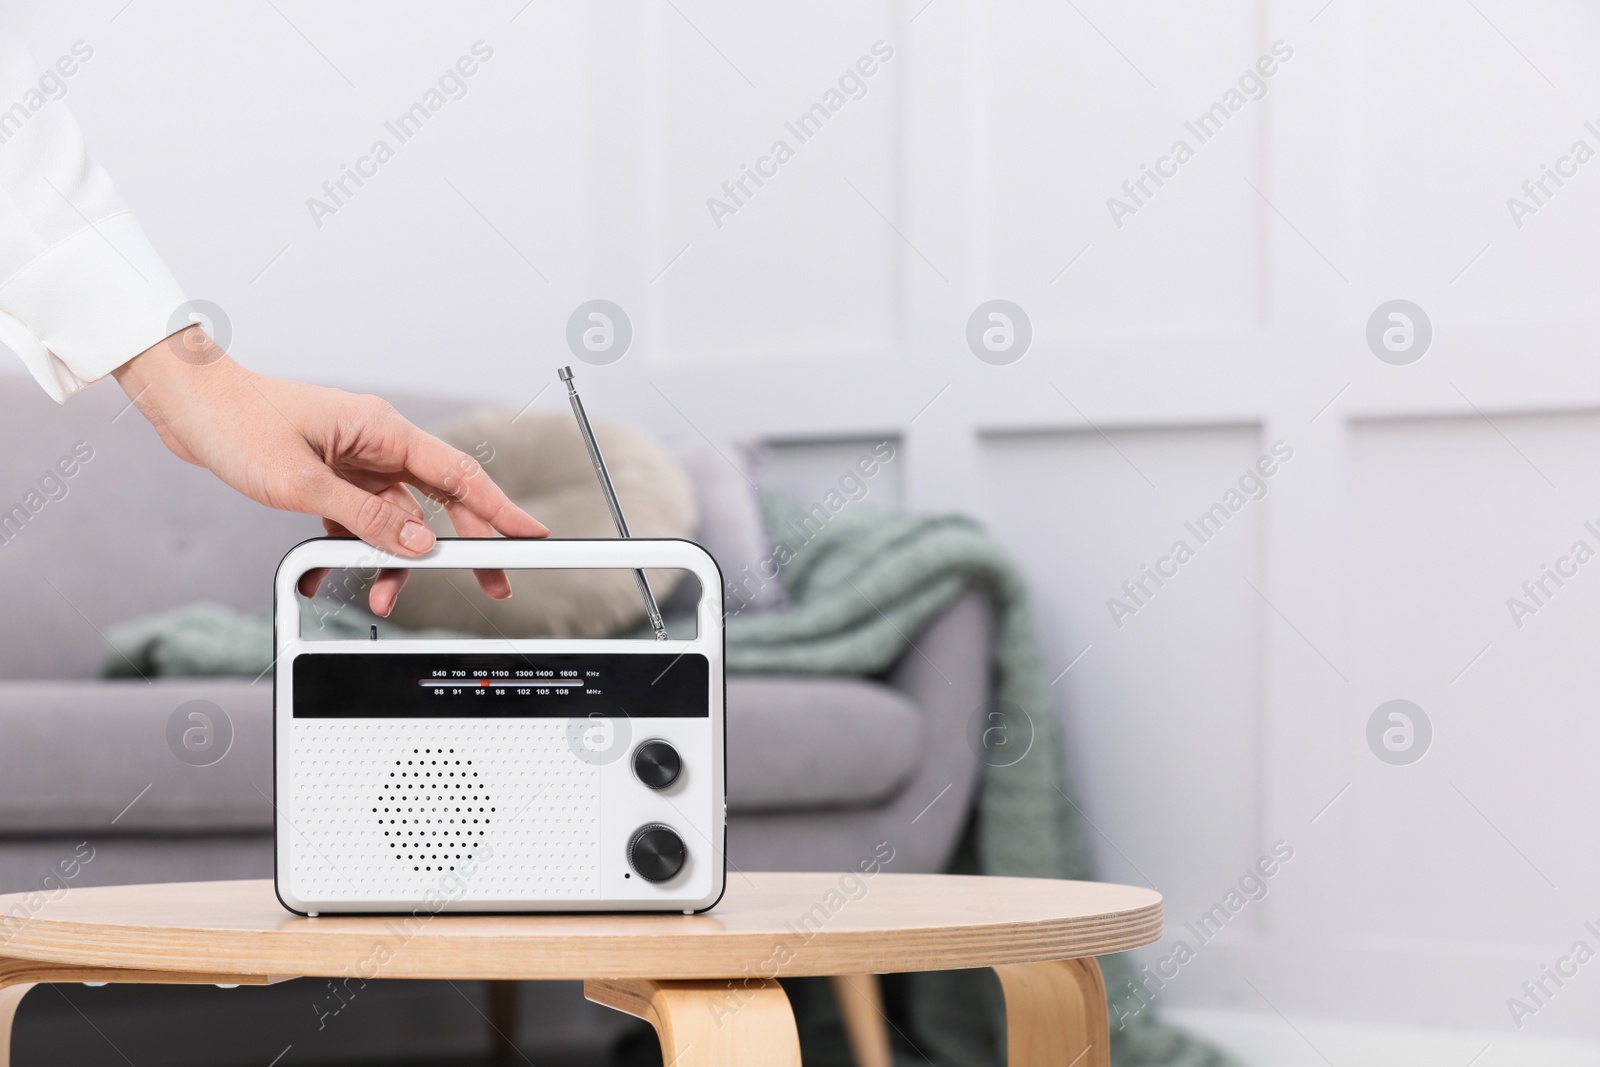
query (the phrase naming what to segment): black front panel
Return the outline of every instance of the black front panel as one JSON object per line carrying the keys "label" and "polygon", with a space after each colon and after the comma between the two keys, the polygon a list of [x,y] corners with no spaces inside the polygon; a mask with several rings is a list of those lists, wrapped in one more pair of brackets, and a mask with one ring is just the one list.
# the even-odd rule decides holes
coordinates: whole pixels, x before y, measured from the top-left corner
{"label": "black front panel", "polygon": [[709,661],[700,653],[481,654],[477,653],[306,653],[293,660],[294,718],[364,718],[375,717],[558,718],[597,715],[642,718],[709,716]]}

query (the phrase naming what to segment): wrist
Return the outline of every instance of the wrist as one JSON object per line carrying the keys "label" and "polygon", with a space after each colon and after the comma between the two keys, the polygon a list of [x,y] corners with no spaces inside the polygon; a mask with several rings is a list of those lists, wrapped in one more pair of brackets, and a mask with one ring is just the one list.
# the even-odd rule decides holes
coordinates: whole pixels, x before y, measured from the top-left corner
{"label": "wrist", "polygon": [[228,396],[244,386],[251,374],[231,359],[199,326],[191,326],[158,342],[111,372],[125,392],[173,452],[188,462],[200,462],[186,439],[193,436],[193,425],[198,414],[211,410],[227,410]]}
{"label": "wrist", "polygon": [[115,369],[112,374],[127,394],[135,399],[148,391],[166,386],[193,388],[222,379],[233,379],[244,371],[200,326],[192,326],[164,338]]}

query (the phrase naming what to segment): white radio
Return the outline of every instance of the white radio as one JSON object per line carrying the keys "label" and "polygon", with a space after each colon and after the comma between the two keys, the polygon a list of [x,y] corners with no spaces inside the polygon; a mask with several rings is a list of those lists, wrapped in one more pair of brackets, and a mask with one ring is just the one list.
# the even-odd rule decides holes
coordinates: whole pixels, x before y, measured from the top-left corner
{"label": "white radio", "polygon": [[[295,547],[280,564],[275,582],[275,783],[276,889],[283,906],[299,914],[417,912],[699,911],[717,903],[725,883],[724,658],[720,571],[706,550],[686,540],[625,539],[620,540],[444,539],[420,559],[394,558],[350,539],[318,538]],[[306,640],[301,632],[296,580],[310,568],[625,568],[637,571],[658,640],[472,639]],[[693,639],[668,640],[642,573],[645,568],[690,571],[701,589]],[[607,491],[603,460],[592,452]]]}

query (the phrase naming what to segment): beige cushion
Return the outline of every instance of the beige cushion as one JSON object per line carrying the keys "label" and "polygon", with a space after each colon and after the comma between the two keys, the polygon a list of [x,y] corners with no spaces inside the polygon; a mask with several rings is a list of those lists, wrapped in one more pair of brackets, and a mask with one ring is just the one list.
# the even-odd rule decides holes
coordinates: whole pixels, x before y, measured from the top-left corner
{"label": "beige cushion", "polygon": [[[604,637],[641,624],[645,610],[630,570],[512,571],[513,598],[496,602],[482,595],[470,573],[414,571],[391,618],[398,625],[412,628],[443,627],[491,636],[524,637]],[[513,500],[549,527],[553,537],[615,537],[616,532],[576,422],[570,414],[484,410],[435,430],[440,437],[476,458]],[[698,517],[689,477],[664,446],[641,429],[596,419],[592,423],[633,537],[693,537]],[[658,602],[670,595],[683,573],[675,571],[649,571],[648,576]],[[431,526],[441,535],[453,534],[447,513],[428,502]]]}

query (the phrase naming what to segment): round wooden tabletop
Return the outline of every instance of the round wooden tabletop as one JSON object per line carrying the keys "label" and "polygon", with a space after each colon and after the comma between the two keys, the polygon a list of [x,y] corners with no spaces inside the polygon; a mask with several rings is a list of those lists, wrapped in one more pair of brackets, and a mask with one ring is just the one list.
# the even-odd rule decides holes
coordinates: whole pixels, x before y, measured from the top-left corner
{"label": "round wooden tabletop", "polygon": [[0,897],[0,957],[80,967],[123,968],[230,975],[488,979],[690,979],[857,974],[963,968],[1097,956],[1151,943],[1161,935],[1161,896],[1152,890],[1111,884],[1036,879],[902,874],[730,873],[724,899],[707,914],[422,915],[301,918],[282,909],[268,880],[74,888],[53,902],[26,893]]}

